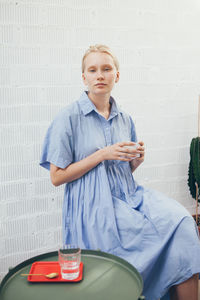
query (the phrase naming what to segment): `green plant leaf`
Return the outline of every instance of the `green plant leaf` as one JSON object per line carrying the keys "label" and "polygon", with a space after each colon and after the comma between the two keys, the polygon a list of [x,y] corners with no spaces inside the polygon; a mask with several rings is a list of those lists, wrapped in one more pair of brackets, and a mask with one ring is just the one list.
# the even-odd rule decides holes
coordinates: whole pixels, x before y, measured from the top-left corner
{"label": "green plant leaf", "polygon": [[[188,184],[190,192],[193,198],[196,199],[196,187],[195,183],[197,183],[199,188],[200,188],[200,137],[198,137],[192,139],[190,147],[190,160],[188,174]],[[199,195],[198,193],[198,200],[200,203]]]}

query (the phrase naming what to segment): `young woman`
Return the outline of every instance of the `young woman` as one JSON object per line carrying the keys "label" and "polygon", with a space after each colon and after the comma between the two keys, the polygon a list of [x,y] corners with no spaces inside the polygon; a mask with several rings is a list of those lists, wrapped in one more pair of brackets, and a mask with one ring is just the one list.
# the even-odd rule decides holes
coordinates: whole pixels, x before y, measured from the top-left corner
{"label": "young woman", "polygon": [[198,273],[200,269],[200,244],[193,218],[189,214],[184,207],[174,200],[166,197],[161,193],[142,187],[135,182],[132,173],[144,160],[144,144],[141,140],[137,149],[130,148],[136,143],[136,136],[135,127],[131,117],[120,109],[111,95],[112,88],[119,80],[119,66],[116,58],[108,47],[103,45],[96,45],[90,47],[85,53],[82,63],[82,78],[89,91],[83,92],[79,100],[66,107],[59,113],[50,126],[46,135],[40,165],[50,170],[51,181],[56,186],[65,184],[63,212],[63,242],[69,244],[77,244],[84,249],[97,249],[117,255],[125,259],[135,266],[142,275],[144,282],[144,294],[147,300],[156,300],[164,295],[170,288],[171,294],[171,299],[192,300],[197,300]]}

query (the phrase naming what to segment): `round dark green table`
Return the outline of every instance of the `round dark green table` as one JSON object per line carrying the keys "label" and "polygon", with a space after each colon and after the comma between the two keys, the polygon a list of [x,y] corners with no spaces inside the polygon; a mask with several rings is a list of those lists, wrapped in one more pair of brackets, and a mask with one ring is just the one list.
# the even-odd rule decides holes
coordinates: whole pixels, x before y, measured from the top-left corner
{"label": "round dark green table", "polygon": [[113,255],[100,251],[86,250],[82,250],[81,255],[81,259],[84,265],[82,281],[78,282],[54,283],[36,283],[28,282],[26,277],[22,277],[20,274],[25,273],[29,273],[32,263],[39,261],[57,261],[58,259],[57,251],[43,254],[32,258],[25,261],[10,270],[6,276],[3,279],[0,286],[0,300],[35,300],[39,299],[52,300],[120,300],[133,300],[144,299],[142,295],[143,284],[142,277],[134,267],[125,260]]}

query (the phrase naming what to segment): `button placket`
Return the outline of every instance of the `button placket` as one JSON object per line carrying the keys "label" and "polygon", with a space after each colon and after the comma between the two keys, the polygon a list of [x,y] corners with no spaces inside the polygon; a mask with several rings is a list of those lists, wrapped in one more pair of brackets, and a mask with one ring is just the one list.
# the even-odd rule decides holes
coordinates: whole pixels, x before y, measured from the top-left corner
{"label": "button placket", "polygon": [[107,121],[104,128],[104,129],[106,141],[106,145],[108,146],[111,145],[111,134],[110,125]]}
{"label": "button placket", "polygon": [[111,128],[110,122],[100,115],[98,113],[99,118],[104,134],[105,138],[105,142],[106,146],[110,146],[112,144],[111,141],[111,130],[110,126]]}

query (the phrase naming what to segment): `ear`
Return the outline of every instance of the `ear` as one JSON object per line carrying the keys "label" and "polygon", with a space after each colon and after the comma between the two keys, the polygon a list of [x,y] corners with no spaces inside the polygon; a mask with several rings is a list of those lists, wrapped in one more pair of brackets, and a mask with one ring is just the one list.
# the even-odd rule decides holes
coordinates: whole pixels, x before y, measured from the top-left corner
{"label": "ear", "polygon": [[115,83],[117,83],[119,80],[120,74],[118,70],[116,73]]}
{"label": "ear", "polygon": [[82,79],[84,84],[87,85],[86,77],[85,76],[83,72],[82,75]]}

